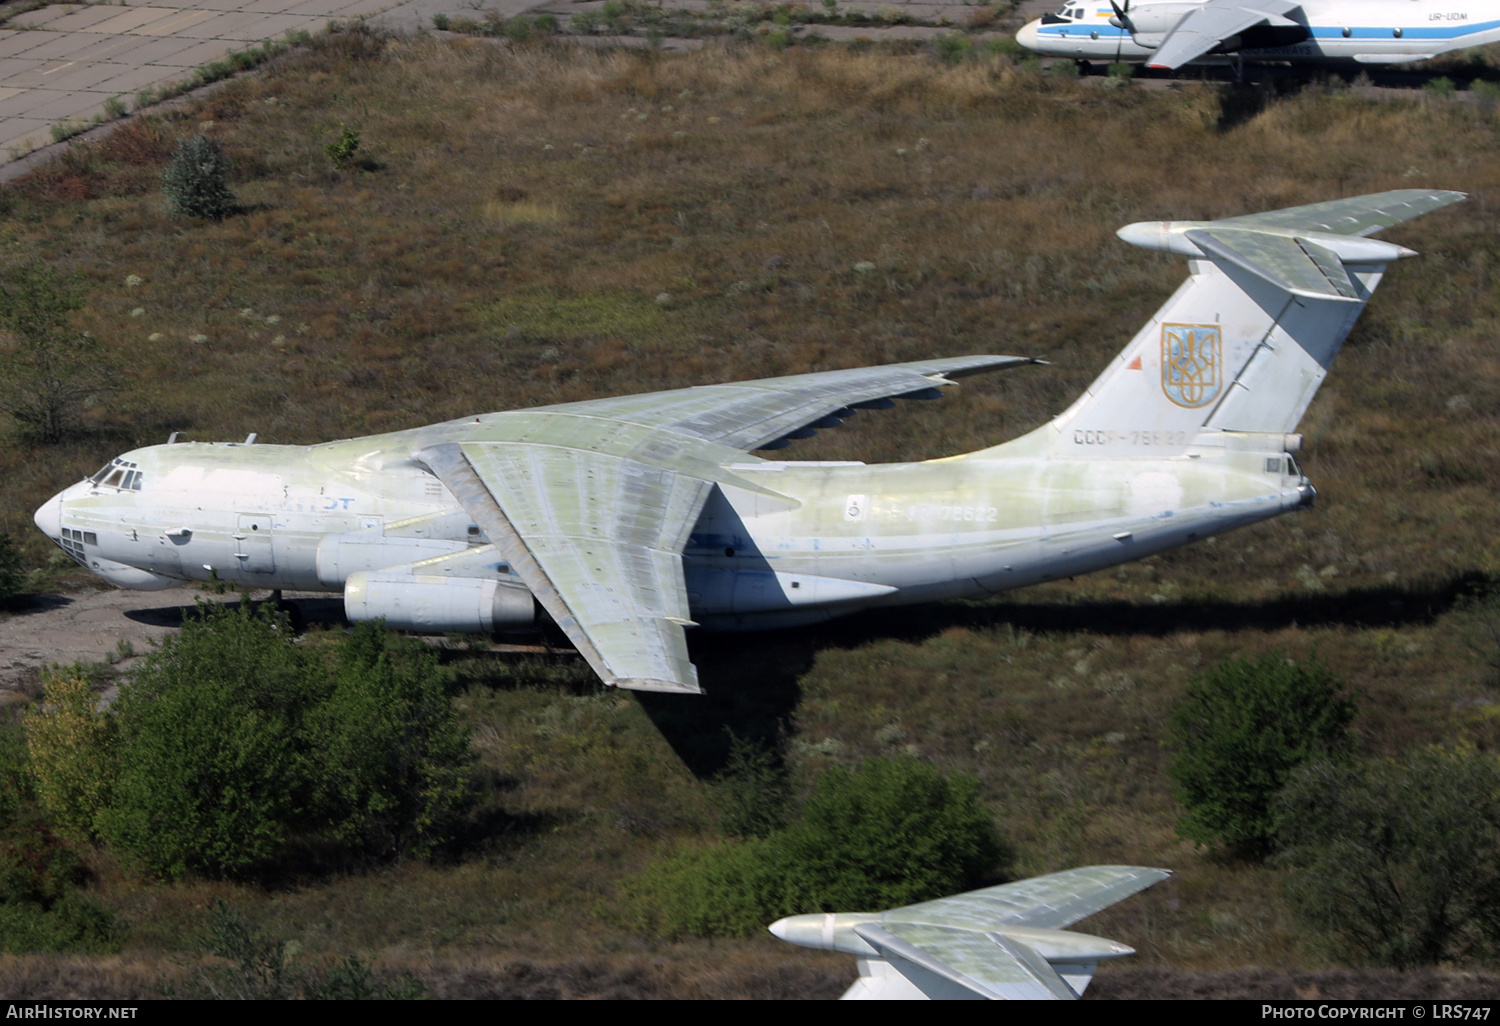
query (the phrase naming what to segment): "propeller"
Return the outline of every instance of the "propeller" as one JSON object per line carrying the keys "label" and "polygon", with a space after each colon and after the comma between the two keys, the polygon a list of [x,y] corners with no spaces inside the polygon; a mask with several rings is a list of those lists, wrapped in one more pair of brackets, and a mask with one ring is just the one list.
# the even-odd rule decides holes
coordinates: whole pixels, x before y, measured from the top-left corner
{"label": "propeller", "polygon": [[[1115,0],[1110,0],[1111,6],[1115,13],[1115,18],[1111,19],[1113,24],[1134,36],[1135,28],[1129,17],[1130,0],[1125,0],[1123,9]],[[1116,65],[1121,61],[1124,32],[1117,36],[1117,44]]]}

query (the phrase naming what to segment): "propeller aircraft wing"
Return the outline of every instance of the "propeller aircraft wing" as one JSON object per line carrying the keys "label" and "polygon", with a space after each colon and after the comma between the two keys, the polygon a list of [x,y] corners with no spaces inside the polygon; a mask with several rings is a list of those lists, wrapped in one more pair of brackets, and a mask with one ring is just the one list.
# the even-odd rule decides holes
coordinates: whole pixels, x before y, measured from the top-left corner
{"label": "propeller aircraft wing", "polygon": [[1226,40],[1247,29],[1263,23],[1291,24],[1283,15],[1301,5],[1293,0],[1255,0],[1251,4],[1231,0],[1208,0],[1204,4],[1191,10],[1171,28],[1148,61],[1152,68],[1175,69],[1210,52]]}

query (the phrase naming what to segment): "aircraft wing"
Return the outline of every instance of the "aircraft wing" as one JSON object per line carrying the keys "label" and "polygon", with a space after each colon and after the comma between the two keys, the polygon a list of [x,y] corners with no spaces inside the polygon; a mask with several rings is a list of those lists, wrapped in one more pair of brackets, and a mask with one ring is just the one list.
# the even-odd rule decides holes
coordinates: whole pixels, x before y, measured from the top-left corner
{"label": "aircraft wing", "polygon": [[1172,875],[1167,870],[1128,866],[1087,866],[894,909],[885,915],[886,925],[904,919],[929,923],[939,922],[976,929],[992,929],[1003,925],[1062,929]]}
{"label": "aircraft wing", "polygon": [[763,379],[572,403],[528,412],[564,411],[663,429],[742,450],[766,447],[796,432],[837,424],[861,404],[884,405],[890,397],[937,398],[936,386],[948,385],[963,376],[1039,361],[1023,357],[987,355],[922,361]]}
{"label": "aircraft wing", "polygon": [[606,684],[639,690],[699,693],[696,670],[687,655],[684,627],[691,624],[680,553],[714,484],[710,481],[607,453],[522,442],[472,442],[436,445],[417,454],[456,497]]}
{"label": "aircraft wing", "polygon": [[1234,0],[1209,0],[1187,13],[1165,36],[1149,60],[1150,67],[1175,69],[1208,53],[1225,40],[1262,22],[1286,24],[1285,14],[1301,5],[1297,0],[1251,0],[1245,3]]}
{"label": "aircraft wing", "polygon": [[699,692],[696,670],[688,659],[684,627],[692,626],[681,553],[704,505],[716,484],[735,485],[794,508],[798,503],[736,475],[730,467],[752,449],[839,423],[853,405],[888,403],[889,396],[933,397],[955,377],[1036,361],[1020,357],[976,356],[791,376],[513,411],[478,420],[461,438],[424,447],[413,455],[439,477],[606,684],[640,690]]}
{"label": "aircraft wing", "polygon": [[865,923],[854,926],[854,932],[878,951],[881,958],[930,998],[945,999],[1073,1000],[1079,996],[1037,952],[1017,941],[998,934],[928,924],[891,922],[880,925]]}
{"label": "aircraft wing", "polygon": [[1464,199],[1466,194],[1452,191],[1421,189],[1405,189],[1217,220],[1213,226],[1221,228],[1269,228],[1324,232],[1343,235],[1365,236]]}

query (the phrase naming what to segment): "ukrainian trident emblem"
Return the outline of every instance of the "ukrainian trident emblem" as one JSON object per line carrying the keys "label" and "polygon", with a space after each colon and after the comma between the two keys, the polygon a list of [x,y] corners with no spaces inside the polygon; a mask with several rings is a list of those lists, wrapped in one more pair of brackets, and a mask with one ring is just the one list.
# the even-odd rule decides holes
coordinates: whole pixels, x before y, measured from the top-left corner
{"label": "ukrainian trident emblem", "polygon": [[1217,400],[1223,387],[1221,329],[1216,325],[1196,325],[1164,324],[1162,330],[1162,387],[1168,399],[1175,404],[1187,408],[1199,408]]}

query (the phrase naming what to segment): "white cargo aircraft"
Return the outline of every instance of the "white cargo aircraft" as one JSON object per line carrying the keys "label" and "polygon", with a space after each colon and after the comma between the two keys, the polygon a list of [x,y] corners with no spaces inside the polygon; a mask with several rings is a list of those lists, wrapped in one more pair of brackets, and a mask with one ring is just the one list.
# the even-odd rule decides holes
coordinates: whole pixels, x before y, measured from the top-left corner
{"label": "white cargo aircraft", "polygon": [[844,1000],[958,999],[963,1000],[1070,1000],[1080,997],[1100,961],[1134,954],[1134,949],[1115,941],[1063,929],[1170,876],[1171,871],[1133,866],[1092,866],[1070,870],[875,913],[806,914],[784,918],[768,927],[777,938],[805,947],[855,954],[860,977],[843,996]]}
{"label": "white cargo aircraft", "polygon": [[755,629],[820,621],[863,608],[982,596],[1133,560],[1308,505],[1314,492],[1290,455],[1300,447],[1294,428],[1389,262],[1413,252],[1365,235],[1464,198],[1461,193],[1403,190],[1218,221],[1132,224],[1118,233],[1131,244],[1188,256],[1190,277],[1071,408],[1021,439],[968,454],[907,464],[788,462],[754,457],[897,398],[933,398],[957,377],[1036,361],[1003,355],[950,358],[709,386],[488,414],[410,430],[311,446],[171,443],[128,452],[39,507],[34,522],[81,564],[122,587],[150,589],[214,577],[244,587],[342,592],[348,618],[426,632],[493,631],[532,625],[540,605],[609,686],[697,693],[684,628]]}
{"label": "white cargo aircraft", "polygon": [[1291,0],[1165,0],[1118,4],[1118,0],[1067,0],[1058,11],[1024,25],[1015,37],[1022,46],[1045,55],[1091,61],[1146,61],[1152,68],[1175,69],[1189,63],[1248,61],[1384,64],[1420,61],[1446,52],[1500,41],[1500,0]]}

